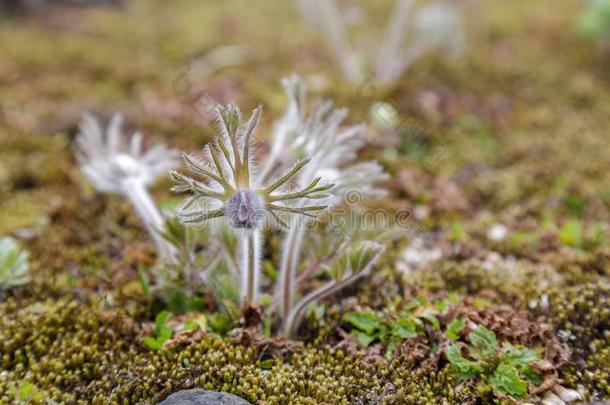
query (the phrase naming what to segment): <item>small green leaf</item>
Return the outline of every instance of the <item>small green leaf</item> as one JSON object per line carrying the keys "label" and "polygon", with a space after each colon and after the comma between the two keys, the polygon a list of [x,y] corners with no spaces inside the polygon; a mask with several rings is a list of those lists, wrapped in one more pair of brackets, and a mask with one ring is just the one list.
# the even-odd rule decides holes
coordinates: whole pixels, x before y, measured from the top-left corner
{"label": "small green leaf", "polygon": [[196,316],[186,321],[183,326],[183,330],[187,331],[191,331],[201,329],[199,330],[206,331],[207,329],[207,319],[205,315],[203,314],[197,314]]}
{"label": "small green leaf", "polygon": [[227,134],[231,138],[235,138],[236,136],[240,121],[240,116],[239,111],[235,105],[230,104],[228,105],[219,107],[219,113],[223,124]]}
{"label": "small green leaf", "polygon": [[275,364],[275,359],[266,359],[261,361],[260,362],[260,368],[264,370],[270,370]]}
{"label": "small green leaf", "polygon": [[372,336],[363,332],[354,330],[353,332],[352,330],[352,335],[356,340],[359,345],[363,347],[368,347],[372,342],[376,340],[376,336]]}
{"label": "small green leaf", "polygon": [[527,366],[523,366],[521,367],[517,367],[519,373],[529,380],[533,385],[538,386],[543,383],[542,379],[531,367]]}
{"label": "small green leaf", "polygon": [[391,359],[394,351],[398,344],[399,343],[397,339],[391,339],[386,348],[385,355],[385,357],[389,360]]}
{"label": "small green leaf", "polygon": [[172,315],[170,312],[166,311],[161,311],[163,312],[158,313],[156,317],[155,318],[155,333],[157,337],[161,336],[165,334],[166,334],[168,329],[171,331],[171,329],[167,326],[167,322],[168,322]]}
{"label": "small green leaf", "polygon": [[440,313],[442,313],[446,311],[449,307],[449,302],[448,304],[447,300],[441,300],[437,302],[436,301],[435,306],[436,310]]}
{"label": "small green leaf", "polygon": [[528,391],[528,382],[520,378],[517,370],[515,367],[505,363],[500,363],[493,375],[489,379],[489,384],[498,392],[507,394],[519,399],[523,399],[526,395]]}
{"label": "small green leaf", "polygon": [[445,354],[453,369],[456,376],[459,380],[463,380],[474,377],[482,373],[482,368],[480,364],[464,358],[461,354],[461,350],[464,344],[454,344],[449,346],[445,350]]}
{"label": "small green leaf", "polygon": [[[178,249],[182,248],[184,237],[184,228],[182,224],[177,220],[173,221],[168,221],[164,229],[155,229],[155,232],[172,245]],[[182,230],[179,229],[182,228]]]}
{"label": "small green leaf", "polygon": [[487,357],[495,351],[497,347],[497,340],[495,334],[487,328],[481,326],[475,329],[471,332],[469,336],[469,340],[474,350],[475,354],[479,354],[484,357]]}
{"label": "small green leaf", "polygon": [[162,350],[164,343],[170,339],[173,333],[173,329],[166,324],[172,315],[169,311],[163,311],[156,315],[155,322],[155,337],[144,337],[143,341],[145,345],[154,350]]}
{"label": "small green leaf", "polygon": [[336,279],[340,279],[348,272],[355,275],[368,271],[375,265],[384,250],[384,246],[380,244],[370,241],[364,241],[364,242],[350,246],[344,249],[339,249],[338,255],[327,269],[329,275]]}
{"label": "small green leaf", "polygon": [[521,375],[525,377],[535,385],[540,385],[542,381],[541,377],[530,367],[531,363],[540,360],[541,356],[538,352],[532,349],[524,347],[515,347],[509,345],[507,349],[505,349],[504,362],[515,367]]}
{"label": "small green leaf", "polygon": [[540,360],[541,357],[539,353],[532,349],[525,347],[518,347],[510,346],[506,351],[505,355],[505,359],[507,362],[516,366],[529,366],[533,362]]}
{"label": "small green leaf", "polygon": [[199,325],[194,321],[190,319],[186,320],[182,328],[183,331],[194,331],[198,329],[199,329]]}
{"label": "small green leaf", "polygon": [[401,339],[405,339],[417,336],[417,332],[418,328],[416,322],[412,318],[404,317],[405,318],[398,319],[393,326],[392,330],[392,334],[401,338]]}
{"label": "small green leaf", "polygon": [[464,328],[465,324],[464,320],[459,318],[454,318],[448,326],[445,335],[447,338],[453,341],[457,341],[458,340],[460,336],[459,335],[460,331]]}
{"label": "small green leaf", "polygon": [[438,312],[442,313],[444,312],[452,306],[458,304],[460,301],[460,297],[458,293],[453,292],[448,294],[447,298],[441,300],[436,303],[435,306]]}
{"label": "small green leaf", "polygon": [[429,321],[435,330],[440,330],[440,323],[437,317],[433,314],[428,312],[425,312],[419,315],[419,316]]}
{"label": "small green leaf", "polygon": [[148,336],[143,338],[143,343],[148,347],[151,349],[155,350],[159,350],[162,348],[162,344],[154,338]]}
{"label": "small green leaf", "polygon": [[380,328],[380,323],[376,314],[372,312],[353,311],[347,313],[343,316],[343,320],[353,326],[371,336],[376,330]]}

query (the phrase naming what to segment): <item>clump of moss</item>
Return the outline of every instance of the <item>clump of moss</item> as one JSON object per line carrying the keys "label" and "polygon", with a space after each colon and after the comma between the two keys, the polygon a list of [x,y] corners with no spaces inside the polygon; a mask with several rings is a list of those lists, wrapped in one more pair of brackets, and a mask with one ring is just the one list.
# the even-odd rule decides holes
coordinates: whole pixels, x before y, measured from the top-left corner
{"label": "clump of moss", "polygon": [[411,367],[401,367],[405,358],[398,357],[389,362],[383,359],[366,358],[363,354],[346,356],[342,350],[320,349],[311,346],[283,358],[263,361],[258,348],[234,345],[228,340],[210,334],[180,341],[162,351],[151,351],[141,343],[142,329],[123,313],[114,311],[99,311],[92,302],[86,305],[73,301],[47,301],[22,308],[22,304],[12,299],[0,305],[0,356],[4,372],[0,377],[0,401],[9,403],[14,399],[11,393],[30,383],[43,397],[68,403],[134,403],[159,400],[176,389],[195,387],[235,393],[255,403],[261,401],[270,404],[278,404],[287,399],[296,404],[335,403],[367,403],[367,398],[377,398],[389,403],[432,403],[440,397],[450,402],[459,402],[479,395],[468,388],[454,390],[453,376],[447,371],[429,367],[414,372]]}
{"label": "clump of moss", "polygon": [[422,271],[406,280],[410,284],[419,286],[424,290],[433,292],[450,291],[457,291],[465,294],[474,295],[481,293],[491,293],[498,301],[509,304],[517,308],[526,307],[531,299],[540,295],[540,291],[560,282],[561,277],[552,267],[542,264],[535,264],[528,261],[512,260],[483,261],[478,259],[474,259],[462,262],[448,261],[440,262],[428,271]]}
{"label": "clump of moss", "polygon": [[584,383],[588,390],[595,396],[606,397],[610,396],[610,369],[609,365],[610,347],[610,310],[607,304],[610,299],[610,284],[605,280],[561,288],[549,292],[548,296],[549,308],[549,317],[557,326],[557,335],[575,350],[573,357],[574,361],[568,371],[566,380],[574,386]]}
{"label": "clump of moss", "polygon": [[610,308],[606,305],[610,298],[610,284],[604,280],[548,291],[550,317],[556,325],[558,329],[564,331],[566,336],[571,335],[573,340],[572,345],[587,350],[593,341],[608,339],[610,320]]}

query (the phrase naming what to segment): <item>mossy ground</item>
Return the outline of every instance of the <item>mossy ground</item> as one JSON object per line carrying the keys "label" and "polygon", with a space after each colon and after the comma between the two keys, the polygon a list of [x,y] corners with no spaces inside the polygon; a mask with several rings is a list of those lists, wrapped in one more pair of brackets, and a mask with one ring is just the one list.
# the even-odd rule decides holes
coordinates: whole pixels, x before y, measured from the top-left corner
{"label": "mossy ground", "polygon": [[[64,403],[151,403],[176,389],[197,386],[236,393],[255,403],[445,403],[492,402],[495,395],[487,388],[456,385],[443,361],[426,366],[407,358],[408,350],[392,361],[333,349],[340,311],[354,301],[335,297],[322,324],[317,325],[303,350],[263,366],[260,348],[235,345],[227,338],[208,336],[158,354],[140,343],[155,310],[139,288],[137,268],[151,268],[154,252],[130,207],[118,197],[97,195],[77,171],[70,147],[81,112],[87,110],[106,116],[117,110],[125,113],[128,123],[183,150],[197,151],[213,132],[204,100],[234,101],[246,110],[261,102],[266,108],[260,134],[267,134],[273,117],[279,117],[285,102],[278,79],[295,71],[305,76],[318,92],[351,109],[350,121],[366,119],[372,101],[390,101],[418,132],[402,137],[397,147],[382,151],[383,135],[371,132],[371,146],[362,153],[379,159],[392,175],[386,207],[411,209],[419,231],[396,240],[377,275],[354,289],[360,304],[379,310],[406,301],[415,294],[428,295],[457,291],[467,298],[486,297],[496,309],[506,305],[554,327],[558,337],[573,350],[572,360],[558,372],[564,386],[582,389],[590,399],[610,398],[609,272],[610,162],[609,124],[610,106],[609,60],[571,30],[581,4],[577,1],[527,0],[479,2],[467,12],[468,48],[462,58],[429,57],[417,62],[395,89],[362,92],[342,83],[323,45],[297,17],[290,2],[275,0],[253,3],[236,0],[224,2],[129,0],[117,8],[54,8],[37,13],[0,18],[0,235],[17,233],[31,253],[33,282],[11,293],[0,306],[0,403],[12,403],[14,390],[31,382],[42,395]],[[219,46],[243,43],[248,51],[245,64],[208,74],[200,64],[186,70],[187,64]],[[442,258],[414,273],[400,272],[401,250],[419,236],[442,250]],[[498,222],[510,230],[503,241],[490,241],[486,231]],[[382,20],[390,2],[376,2],[370,18]],[[164,183],[154,190],[159,201],[171,198]]]}

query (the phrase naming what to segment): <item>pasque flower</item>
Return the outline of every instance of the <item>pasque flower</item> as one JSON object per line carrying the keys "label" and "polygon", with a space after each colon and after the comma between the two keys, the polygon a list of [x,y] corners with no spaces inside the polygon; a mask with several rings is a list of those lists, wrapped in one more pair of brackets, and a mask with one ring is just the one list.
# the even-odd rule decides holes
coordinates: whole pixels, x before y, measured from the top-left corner
{"label": "pasque flower", "polygon": [[257,177],[253,175],[254,159],[252,152],[253,135],[261,113],[261,107],[256,108],[247,122],[243,126],[239,109],[236,105],[218,106],[217,112],[220,131],[215,140],[207,145],[204,151],[205,159],[201,160],[184,153],[184,159],[187,167],[195,177],[190,176],[174,171],[171,174],[175,182],[173,191],[181,193],[186,192],[192,194],[180,208],[178,214],[183,223],[199,227],[212,218],[225,217],[230,225],[237,231],[240,237],[242,289],[242,297],[249,300],[257,299],[260,268],[259,254],[262,242],[261,229],[268,218],[285,227],[289,226],[283,218],[286,214],[293,214],[313,217],[316,212],[327,208],[325,204],[309,204],[308,200],[318,200],[330,197],[326,192],[332,188],[334,184],[321,184],[321,177],[316,177],[300,188],[292,189],[288,186],[294,182],[294,178],[311,160],[303,159],[274,179],[262,182],[256,181]]}
{"label": "pasque flower", "polygon": [[129,200],[144,223],[156,245],[160,258],[167,262],[175,262],[175,252],[172,246],[163,239],[158,232],[164,225],[164,220],[151,197],[147,189],[156,179],[167,174],[172,169],[178,165],[178,152],[160,143],[144,152],[143,147],[143,136],[139,133],[133,134],[128,143],[121,130],[122,122],[122,116],[118,114],[113,116],[105,133],[98,122],[91,114],[84,114],[80,126],[80,131],[76,140],[76,157],[84,174],[98,191],[123,195]]}
{"label": "pasque flower", "polygon": [[[263,238],[262,229],[269,222],[285,227],[280,272],[275,290],[275,299],[269,308],[280,317],[285,335],[295,334],[301,319],[309,305],[356,281],[370,272],[384,251],[383,246],[372,241],[352,240],[352,235],[343,235],[340,244],[333,244],[334,236],[326,234],[310,239],[324,245],[326,250],[317,252],[299,277],[295,277],[300,264],[304,264],[301,253],[307,220],[339,201],[344,191],[357,188],[368,197],[381,194],[375,183],[388,177],[375,161],[356,162],[358,149],[363,145],[364,126],[340,127],[347,113],[345,109],[334,110],[329,102],[318,103],[310,110],[305,110],[306,85],[296,76],[284,81],[290,100],[285,116],[275,123],[272,150],[261,170],[257,170],[256,160],[253,155],[253,138],[261,113],[261,108],[256,108],[248,119],[243,121],[239,109],[234,105],[220,105],[217,109],[219,132],[216,138],[205,147],[201,158],[188,154],[183,155],[187,172],[171,171],[174,192],[190,194],[174,215],[183,223],[194,228],[212,224],[219,219],[225,222],[214,234],[222,241],[214,245],[213,240],[203,250],[226,262],[227,266],[205,265],[201,272],[213,290],[234,304],[235,297],[231,288],[213,287],[219,274],[240,280],[242,301],[256,300],[258,296]],[[160,257],[171,264],[193,266],[198,255],[189,237],[182,243],[182,228],[172,221],[164,221],[146,189],[156,178],[177,165],[176,152],[161,145],[143,152],[141,135],[135,133],[127,143],[120,130],[121,118],[115,115],[105,133],[93,116],[85,115],[77,141],[77,157],[84,173],[99,191],[122,194],[128,198],[139,213],[156,243]],[[302,280],[323,273],[325,281],[312,289],[303,287]],[[225,245],[224,252],[213,252],[219,245]]]}
{"label": "pasque flower", "polygon": [[[299,76],[294,75],[283,80],[283,84],[290,101],[282,119],[276,122],[271,153],[265,165],[259,174],[259,178],[263,180],[273,175],[277,170],[285,170],[288,162],[307,156],[313,161],[301,172],[295,176],[295,181],[302,186],[322,176],[336,185],[329,193],[328,203],[340,203],[342,198],[347,196],[347,192],[355,192],[364,197],[373,197],[384,195],[384,191],[378,188],[377,184],[389,178],[377,161],[357,162],[358,151],[364,144],[365,125],[341,126],[348,112],[345,108],[334,109],[330,101],[316,102],[310,110],[306,110],[307,86]],[[279,303],[280,312],[284,316],[286,333],[290,333],[296,312],[303,311],[303,298],[299,303],[295,302],[297,269],[302,258],[301,252],[306,229],[305,222],[307,218],[301,217],[287,232],[282,249],[280,270],[275,290],[276,299]],[[334,280],[339,286],[354,281],[364,274],[356,271],[343,272],[342,278]],[[317,293],[309,297],[320,297]],[[364,265],[361,269],[370,268]]]}

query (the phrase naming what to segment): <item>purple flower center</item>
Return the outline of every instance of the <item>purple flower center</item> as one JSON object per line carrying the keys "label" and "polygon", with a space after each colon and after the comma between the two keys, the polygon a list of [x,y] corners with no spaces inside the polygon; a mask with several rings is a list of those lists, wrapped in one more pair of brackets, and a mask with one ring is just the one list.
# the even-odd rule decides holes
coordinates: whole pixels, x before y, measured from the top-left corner
{"label": "purple flower center", "polygon": [[265,206],[263,198],[254,192],[247,190],[239,190],[234,195],[227,203],[225,209],[225,214],[230,223],[234,228],[247,229],[252,229],[259,228],[262,224],[265,214]]}

